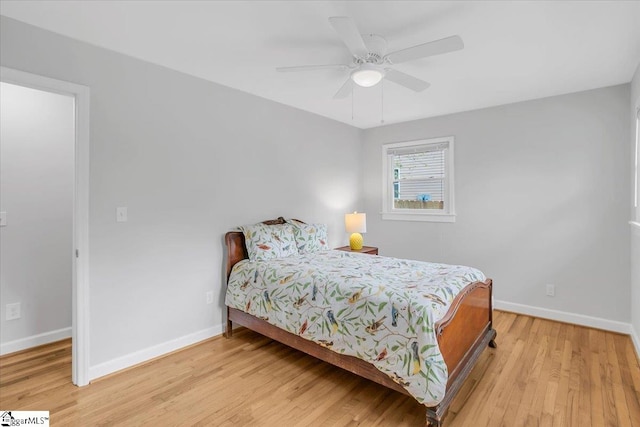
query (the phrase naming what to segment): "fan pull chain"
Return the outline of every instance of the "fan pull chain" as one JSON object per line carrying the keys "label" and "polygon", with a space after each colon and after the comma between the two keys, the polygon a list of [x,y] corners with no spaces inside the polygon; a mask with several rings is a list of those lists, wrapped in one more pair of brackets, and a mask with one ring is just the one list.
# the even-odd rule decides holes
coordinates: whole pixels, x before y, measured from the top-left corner
{"label": "fan pull chain", "polygon": [[380,123],[383,124],[384,124],[384,84],[384,80],[380,82],[381,88],[381,118]]}
{"label": "fan pull chain", "polygon": [[351,107],[351,111],[352,109],[351,114],[352,112],[351,116],[352,122],[354,119],[354,99],[355,93],[353,85],[351,85],[352,93],[351,100],[352,98]]}

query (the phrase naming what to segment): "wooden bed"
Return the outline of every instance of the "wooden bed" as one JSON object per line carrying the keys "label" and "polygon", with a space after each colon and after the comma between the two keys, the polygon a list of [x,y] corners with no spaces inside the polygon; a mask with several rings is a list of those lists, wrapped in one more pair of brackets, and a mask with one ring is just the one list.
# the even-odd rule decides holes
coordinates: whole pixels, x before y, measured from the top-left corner
{"label": "wooden bed", "polygon": [[[446,315],[436,325],[439,346],[449,372],[446,395],[436,407],[426,407],[426,426],[440,427],[449,405],[459,390],[481,354],[487,345],[496,349],[495,339],[496,335],[492,322],[492,280],[488,279],[483,282],[475,282],[466,286],[455,299]],[[277,327],[261,319],[237,309],[227,307],[226,338],[232,338],[232,326],[234,322],[291,347],[404,394],[409,394],[405,389],[372,365],[358,358],[340,354]],[[226,276],[228,281],[233,266],[238,262],[248,257],[243,233],[239,231],[225,233],[226,252]],[[282,224],[286,221],[282,217],[275,220],[263,221],[267,225]]]}

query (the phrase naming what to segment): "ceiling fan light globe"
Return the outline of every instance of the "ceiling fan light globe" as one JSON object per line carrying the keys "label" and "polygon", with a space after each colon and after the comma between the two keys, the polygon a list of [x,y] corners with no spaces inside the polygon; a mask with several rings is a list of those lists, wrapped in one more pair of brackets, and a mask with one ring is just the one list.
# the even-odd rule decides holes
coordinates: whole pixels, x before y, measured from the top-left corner
{"label": "ceiling fan light globe", "polygon": [[352,72],[351,77],[354,83],[362,87],[371,87],[377,84],[382,80],[383,76],[383,72],[377,69],[373,68],[366,67],[362,67]]}

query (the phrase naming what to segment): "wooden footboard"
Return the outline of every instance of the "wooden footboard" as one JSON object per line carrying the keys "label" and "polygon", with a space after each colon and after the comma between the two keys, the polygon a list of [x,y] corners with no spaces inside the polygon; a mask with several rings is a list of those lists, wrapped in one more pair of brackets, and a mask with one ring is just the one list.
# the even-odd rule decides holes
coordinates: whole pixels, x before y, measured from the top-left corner
{"label": "wooden footboard", "polygon": [[[492,280],[488,279],[483,282],[475,282],[465,287],[453,302],[448,312],[436,326],[439,346],[449,372],[446,395],[440,405],[426,408],[426,425],[439,427],[449,406],[486,346],[496,347],[494,339],[496,335],[492,322]],[[228,307],[226,337],[231,338],[233,322],[248,328],[291,347],[392,389],[408,395],[407,391],[369,363],[357,358],[336,353],[327,348],[281,329],[261,319],[236,309]],[[227,280],[234,264],[247,257],[243,234],[239,232],[228,232],[225,237],[227,249]],[[284,223],[283,218],[267,222],[273,224]]]}
{"label": "wooden footboard", "polygon": [[451,402],[456,395],[486,346],[496,347],[495,340],[496,332],[493,328],[492,319],[492,280],[488,279],[484,282],[476,282],[466,286],[453,302],[449,310],[442,320],[436,324],[439,347],[448,369],[449,374],[446,395],[437,407],[427,407],[427,425],[439,426]]}

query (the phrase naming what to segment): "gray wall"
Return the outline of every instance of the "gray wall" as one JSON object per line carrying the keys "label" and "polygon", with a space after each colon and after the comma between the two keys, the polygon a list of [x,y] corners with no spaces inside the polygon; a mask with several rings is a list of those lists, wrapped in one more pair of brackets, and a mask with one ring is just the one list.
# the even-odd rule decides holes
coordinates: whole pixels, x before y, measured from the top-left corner
{"label": "gray wall", "polygon": [[[640,354],[640,254],[640,226],[634,225],[631,231],[631,318],[632,326],[635,332],[636,346]],[[631,145],[632,159],[635,149],[635,132],[640,130],[635,129],[636,123],[635,119],[637,110],[640,109],[640,63],[637,68],[631,83],[631,94],[630,105],[632,122],[631,131]],[[635,210],[635,221],[640,224],[640,205]]]}
{"label": "gray wall", "polygon": [[[0,82],[0,130],[0,210],[7,212],[8,226],[0,228],[0,342],[3,346],[14,341],[26,341],[27,346],[33,344],[34,336],[67,329],[66,336],[70,336],[71,321],[73,184],[74,142],[74,103],[73,98]],[[5,321],[5,306],[11,303],[21,303],[21,318]],[[12,344],[7,351],[12,351]]]}
{"label": "gray wall", "polygon": [[[91,133],[90,218],[91,366],[96,365],[222,324],[223,234],[234,226],[281,215],[328,223],[332,247],[346,242],[342,215],[355,209],[369,213],[365,243],[378,246],[384,255],[479,266],[496,281],[496,299],[620,321],[630,322],[629,186],[629,84],[361,131],[327,119],[54,34],[2,17],[0,28],[0,63],[4,66],[88,86],[91,90]],[[445,135],[456,136],[456,224],[380,221],[381,143]],[[129,222],[115,223],[115,207],[128,206]],[[558,285],[556,298],[543,296],[546,282]],[[215,290],[214,305],[205,305],[205,291]]]}
{"label": "gray wall", "polygon": [[[630,192],[628,151],[629,131],[629,84],[468,112],[366,130],[363,167],[365,204],[368,220],[367,244],[379,246],[383,255],[477,266],[495,280],[495,298],[509,302],[626,322],[630,320],[628,196]],[[390,142],[455,135],[455,189],[457,221],[452,224],[399,221],[382,221],[377,213],[381,211],[381,144]],[[556,284],[556,297],[545,296],[547,283]]]}
{"label": "gray wall", "polygon": [[[346,125],[52,33],[2,17],[0,39],[0,63],[4,66],[88,86],[91,91],[90,256],[90,365],[93,366],[222,324],[223,316],[223,234],[235,226],[283,215],[328,223],[331,246],[346,242],[343,223],[344,213],[358,208],[361,181],[358,166],[361,149],[361,131]],[[129,222],[115,223],[115,208],[127,205]],[[205,304],[205,291],[215,290],[214,305]]]}

